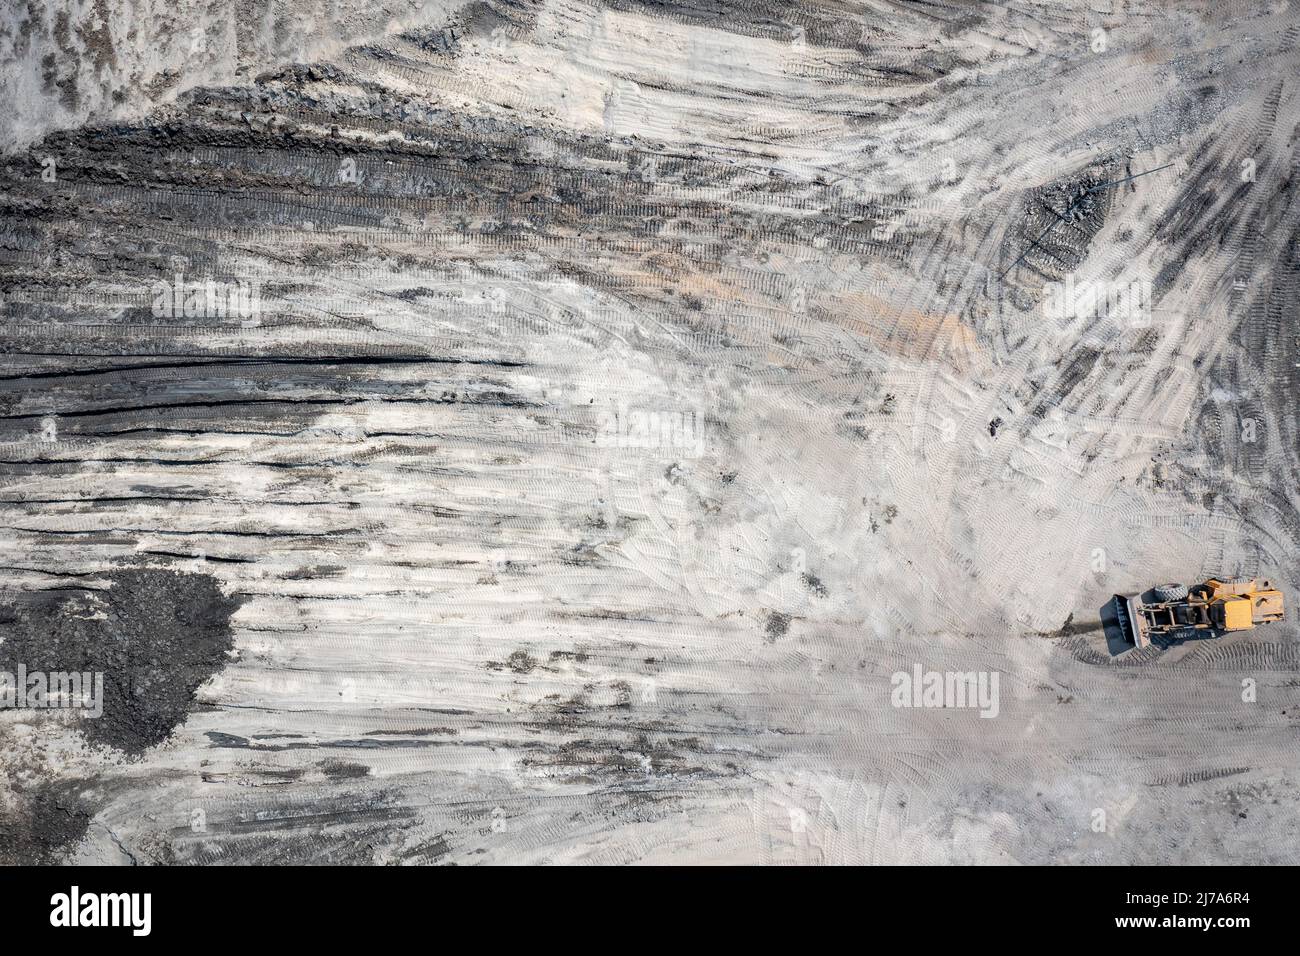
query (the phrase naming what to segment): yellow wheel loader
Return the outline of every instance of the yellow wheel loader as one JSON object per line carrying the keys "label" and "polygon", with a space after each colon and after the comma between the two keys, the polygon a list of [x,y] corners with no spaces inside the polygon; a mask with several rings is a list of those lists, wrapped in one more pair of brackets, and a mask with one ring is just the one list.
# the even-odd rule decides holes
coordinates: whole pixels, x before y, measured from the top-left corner
{"label": "yellow wheel loader", "polygon": [[1253,629],[1257,625],[1281,620],[1283,616],[1283,595],[1269,580],[1258,578],[1230,581],[1213,578],[1191,588],[1176,584],[1160,585],[1142,594],[1114,595],[1117,621],[1125,642],[1140,648],[1151,645],[1153,636],[1174,635],[1182,631],[1204,631],[1209,633],[1187,636],[1216,637],[1223,633]]}

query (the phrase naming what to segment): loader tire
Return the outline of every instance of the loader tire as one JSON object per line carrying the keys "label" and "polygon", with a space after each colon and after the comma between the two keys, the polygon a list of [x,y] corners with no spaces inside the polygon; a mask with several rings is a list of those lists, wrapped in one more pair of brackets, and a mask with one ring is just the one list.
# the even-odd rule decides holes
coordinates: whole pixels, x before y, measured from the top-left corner
{"label": "loader tire", "polygon": [[1159,602],[1171,602],[1184,600],[1189,596],[1188,586],[1179,584],[1170,583],[1156,586],[1153,590],[1154,595]]}

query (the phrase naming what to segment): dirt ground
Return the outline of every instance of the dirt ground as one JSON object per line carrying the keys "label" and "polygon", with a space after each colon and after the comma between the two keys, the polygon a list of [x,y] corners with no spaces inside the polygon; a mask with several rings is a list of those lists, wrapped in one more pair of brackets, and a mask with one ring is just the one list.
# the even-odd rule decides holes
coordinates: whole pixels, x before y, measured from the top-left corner
{"label": "dirt ground", "polygon": [[[392,4],[207,2],[46,4],[38,0],[0,19],[0,353],[0,666],[105,672],[105,716],[0,709],[0,857],[81,863],[1300,863],[1300,433],[1300,201],[1296,191],[1300,14],[1293,3],[902,3],[519,0]],[[1111,594],[1216,575],[1269,577],[1287,593],[1289,619],[1244,635],[1126,651],[1105,620]],[[909,680],[968,674],[993,698],[928,700]]]}

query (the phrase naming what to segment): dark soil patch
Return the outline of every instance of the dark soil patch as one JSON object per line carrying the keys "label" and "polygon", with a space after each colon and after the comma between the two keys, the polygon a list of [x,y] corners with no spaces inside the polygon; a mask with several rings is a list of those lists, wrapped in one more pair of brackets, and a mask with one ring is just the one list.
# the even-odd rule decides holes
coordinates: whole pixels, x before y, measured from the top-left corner
{"label": "dark soil patch", "polygon": [[102,717],[82,717],[77,726],[87,739],[135,755],[165,740],[188,715],[199,687],[227,663],[234,644],[230,622],[241,601],[223,595],[214,576],[155,569],[133,569],[108,573],[113,585],[107,589],[24,596],[18,603],[0,607],[0,670],[16,673],[20,663],[27,671],[103,673]]}

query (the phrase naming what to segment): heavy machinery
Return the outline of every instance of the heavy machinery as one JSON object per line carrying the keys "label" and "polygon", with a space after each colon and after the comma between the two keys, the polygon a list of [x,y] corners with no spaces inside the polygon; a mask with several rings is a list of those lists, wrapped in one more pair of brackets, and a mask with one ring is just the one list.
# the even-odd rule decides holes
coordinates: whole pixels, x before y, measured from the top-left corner
{"label": "heavy machinery", "polygon": [[1143,594],[1114,595],[1117,622],[1125,642],[1140,648],[1150,645],[1154,636],[1176,636],[1183,631],[1201,631],[1210,633],[1186,636],[1215,637],[1222,633],[1252,629],[1257,625],[1282,620],[1284,596],[1269,580],[1258,578],[1228,581],[1213,578],[1191,588],[1176,584],[1160,585]]}

